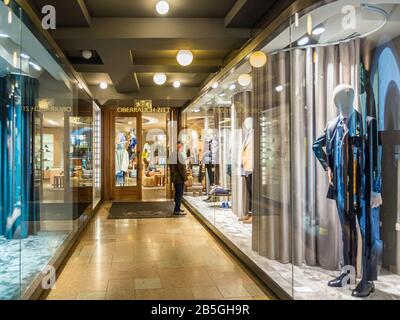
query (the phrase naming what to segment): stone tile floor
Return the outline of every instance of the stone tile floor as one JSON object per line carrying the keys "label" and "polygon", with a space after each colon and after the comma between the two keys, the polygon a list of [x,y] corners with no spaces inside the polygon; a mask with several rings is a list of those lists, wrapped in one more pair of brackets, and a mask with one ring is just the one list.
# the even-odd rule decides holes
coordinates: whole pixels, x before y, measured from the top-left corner
{"label": "stone tile floor", "polygon": [[108,220],[107,218],[111,203],[106,201],[83,234],[58,277],[55,288],[43,295],[41,299],[80,299],[147,300],[237,299],[241,300],[252,299],[268,300],[275,297],[269,292],[239,265],[237,261],[224,251],[218,243],[194,217],[189,214],[185,218],[169,219],[125,220]]}

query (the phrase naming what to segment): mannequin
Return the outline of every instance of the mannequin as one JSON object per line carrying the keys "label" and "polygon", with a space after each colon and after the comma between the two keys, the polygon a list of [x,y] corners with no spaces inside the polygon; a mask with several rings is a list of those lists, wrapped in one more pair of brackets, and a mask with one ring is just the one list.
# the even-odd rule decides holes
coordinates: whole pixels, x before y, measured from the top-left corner
{"label": "mannequin", "polygon": [[[313,149],[316,157],[327,172],[329,184],[328,198],[336,201],[339,218],[342,227],[343,261],[344,266],[352,266],[356,269],[357,261],[357,226],[360,226],[362,238],[362,251],[361,256],[363,269],[361,281],[351,294],[356,297],[368,297],[374,290],[373,280],[377,280],[378,261],[380,253],[379,243],[380,245],[379,235],[373,232],[372,226],[377,223],[377,215],[372,214],[373,210],[377,210],[382,204],[380,176],[378,168],[378,136],[376,119],[368,117],[364,125],[362,115],[354,109],[354,89],[348,85],[340,84],[334,91],[334,103],[339,113],[338,117],[328,122],[325,132],[314,142]],[[348,284],[347,272],[343,271],[341,275],[327,284],[332,287],[342,287]]]}
{"label": "mannequin", "polygon": [[243,143],[241,149],[241,161],[242,175],[246,182],[246,188],[248,196],[248,209],[247,213],[244,217],[239,219],[240,221],[244,221],[244,223],[248,224],[252,223],[252,196],[253,184],[254,158],[254,131],[253,126],[254,120],[250,117],[245,119],[244,124],[244,138]]}
{"label": "mannequin", "polygon": [[205,138],[204,151],[203,155],[202,162],[205,166],[207,177],[208,177],[207,192],[208,197],[204,201],[211,201],[210,191],[210,187],[218,183],[219,168],[218,165],[218,147],[219,149],[218,140],[214,137],[214,133],[212,129],[207,129],[205,133]]}

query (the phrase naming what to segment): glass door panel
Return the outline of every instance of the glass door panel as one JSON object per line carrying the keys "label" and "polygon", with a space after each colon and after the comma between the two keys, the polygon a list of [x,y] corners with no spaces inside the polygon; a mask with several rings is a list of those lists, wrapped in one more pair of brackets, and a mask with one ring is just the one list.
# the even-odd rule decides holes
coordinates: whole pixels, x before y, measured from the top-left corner
{"label": "glass door panel", "polygon": [[138,166],[139,158],[138,160],[137,140],[136,117],[116,117],[115,120],[115,187],[134,187],[138,186]]}

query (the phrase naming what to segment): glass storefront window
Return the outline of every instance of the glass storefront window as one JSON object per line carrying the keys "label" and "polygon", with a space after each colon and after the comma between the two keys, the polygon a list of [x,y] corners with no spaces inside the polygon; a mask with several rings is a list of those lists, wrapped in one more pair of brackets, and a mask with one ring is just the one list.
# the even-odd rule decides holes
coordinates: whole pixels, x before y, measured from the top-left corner
{"label": "glass storefront window", "polygon": [[[291,17],[265,40],[257,51],[208,84],[210,88],[185,109],[182,118],[182,127],[186,133],[185,143],[192,156],[200,153],[197,170],[187,168],[197,177],[198,189],[187,189],[185,202],[215,228],[237,250],[266,275],[265,281],[282,289],[279,293],[298,299],[399,299],[399,201],[398,186],[400,69],[399,54],[400,24],[400,1],[343,1],[321,1]],[[191,156],[190,161],[196,162],[196,157]]]}
{"label": "glass storefront window", "polygon": [[87,220],[79,217],[88,217],[93,207],[93,133],[92,103],[87,95],[78,88],[76,79],[66,72],[56,55],[49,50],[41,35],[15,1],[8,1],[6,5],[0,1],[0,93],[1,97],[0,114],[0,299],[17,299],[31,297],[36,291],[45,272],[51,272],[59,266],[63,251],[67,249],[76,233]]}

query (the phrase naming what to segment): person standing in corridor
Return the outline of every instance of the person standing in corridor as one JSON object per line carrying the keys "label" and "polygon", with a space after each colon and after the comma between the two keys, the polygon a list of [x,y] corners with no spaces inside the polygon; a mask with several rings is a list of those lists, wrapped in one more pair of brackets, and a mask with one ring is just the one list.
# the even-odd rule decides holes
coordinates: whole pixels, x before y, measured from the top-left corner
{"label": "person standing in corridor", "polygon": [[186,215],[185,211],[181,209],[182,198],[183,198],[185,182],[188,180],[187,175],[185,161],[184,157],[183,152],[184,147],[182,142],[178,141],[177,144],[177,151],[174,152],[171,158],[170,164],[171,172],[171,180],[174,185],[175,192],[175,196],[174,200],[175,202],[174,215],[178,215],[181,216]]}

